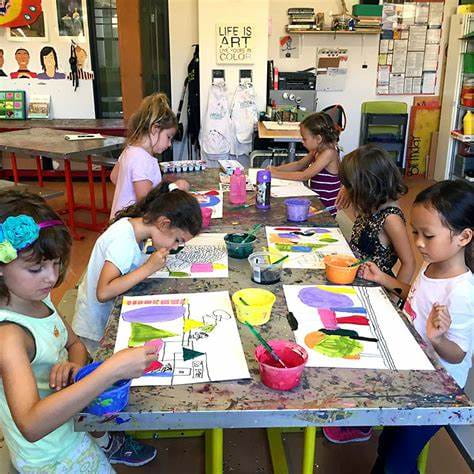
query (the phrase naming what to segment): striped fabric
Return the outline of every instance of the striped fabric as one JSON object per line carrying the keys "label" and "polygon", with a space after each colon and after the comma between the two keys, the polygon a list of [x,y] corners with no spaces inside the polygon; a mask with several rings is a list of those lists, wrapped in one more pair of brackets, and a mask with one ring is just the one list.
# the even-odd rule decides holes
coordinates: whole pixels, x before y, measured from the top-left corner
{"label": "striped fabric", "polygon": [[[322,204],[326,207],[334,206],[341,184],[338,175],[335,175],[329,172],[324,168],[320,173],[311,178],[310,183],[310,188],[318,194]],[[337,213],[337,209],[330,212],[333,216]]]}

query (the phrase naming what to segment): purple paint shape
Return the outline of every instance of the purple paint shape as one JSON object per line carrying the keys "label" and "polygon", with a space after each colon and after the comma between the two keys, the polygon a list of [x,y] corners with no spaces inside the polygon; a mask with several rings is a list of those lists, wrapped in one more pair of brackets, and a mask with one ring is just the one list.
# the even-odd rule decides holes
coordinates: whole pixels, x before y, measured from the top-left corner
{"label": "purple paint shape", "polygon": [[338,327],[335,312],[330,310],[331,309],[323,308],[318,308],[317,312],[318,312],[321,322],[326,329],[334,330],[339,328]]}
{"label": "purple paint shape", "polygon": [[311,307],[320,308],[332,308],[337,310],[337,307],[348,307],[354,304],[351,298],[345,295],[331,292],[315,287],[307,287],[299,291],[298,296],[303,303]]}
{"label": "purple paint shape", "polygon": [[279,232],[278,237],[283,238],[293,239],[297,239],[300,237],[295,234],[291,233],[280,233]]}
{"label": "purple paint shape", "polygon": [[211,272],[213,271],[213,267],[212,263],[195,263],[191,265],[191,272],[194,273],[206,273]]}
{"label": "purple paint shape", "polygon": [[311,231],[314,231],[316,233],[321,233],[321,234],[325,233],[329,233],[330,231],[328,229],[320,228],[311,228]]}
{"label": "purple paint shape", "polygon": [[185,309],[183,306],[171,305],[163,305],[149,306],[139,308],[123,313],[123,319],[128,322],[149,323],[162,322],[175,320],[183,317],[185,313]]}

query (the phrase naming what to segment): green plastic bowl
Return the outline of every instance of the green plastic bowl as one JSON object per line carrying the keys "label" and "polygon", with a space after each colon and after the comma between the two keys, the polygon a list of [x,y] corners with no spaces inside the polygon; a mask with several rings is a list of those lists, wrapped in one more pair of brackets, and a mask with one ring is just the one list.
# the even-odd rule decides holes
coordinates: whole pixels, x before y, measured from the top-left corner
{"label": "green plastic bowl", "polygon": [[241,242],[250,234],[246,233],[232,233],[225,235],[224,240],[226,244],[229,256],[238,259],[243,259],[248,257],[253,251],[256,238],[255,236],[252,236],[244,243]]}

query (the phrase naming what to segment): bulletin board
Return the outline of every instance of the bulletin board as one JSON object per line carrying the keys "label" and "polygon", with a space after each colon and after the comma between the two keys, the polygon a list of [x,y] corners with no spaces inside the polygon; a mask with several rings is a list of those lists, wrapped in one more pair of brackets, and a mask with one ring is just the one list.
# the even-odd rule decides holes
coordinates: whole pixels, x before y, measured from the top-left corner
{"label": "bulletin board", "polygon": [[377,95],[427,95],[434,94],[438,76],[438,66],[441,35],[441,28],[443,17],[444,1],[435,0],[427,2],[406,1],[402,3],[383,2],[382,25],[379,47],[377,84]]}

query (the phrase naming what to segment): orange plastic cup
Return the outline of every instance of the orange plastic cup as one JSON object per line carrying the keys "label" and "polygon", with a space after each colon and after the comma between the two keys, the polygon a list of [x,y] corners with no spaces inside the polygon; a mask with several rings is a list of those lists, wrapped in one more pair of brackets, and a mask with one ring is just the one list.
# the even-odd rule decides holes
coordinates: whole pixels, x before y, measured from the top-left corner
{"label": "orange plastic cup", "polygon": [[334,255],[329,255],[323,258],[326,268],[326,278],[331,282],[337,284],[349,284],[353,282],[357,274],[359,265],[351,267],[349,266],[359,261],[354,257],[349,255],[339,254]]}

